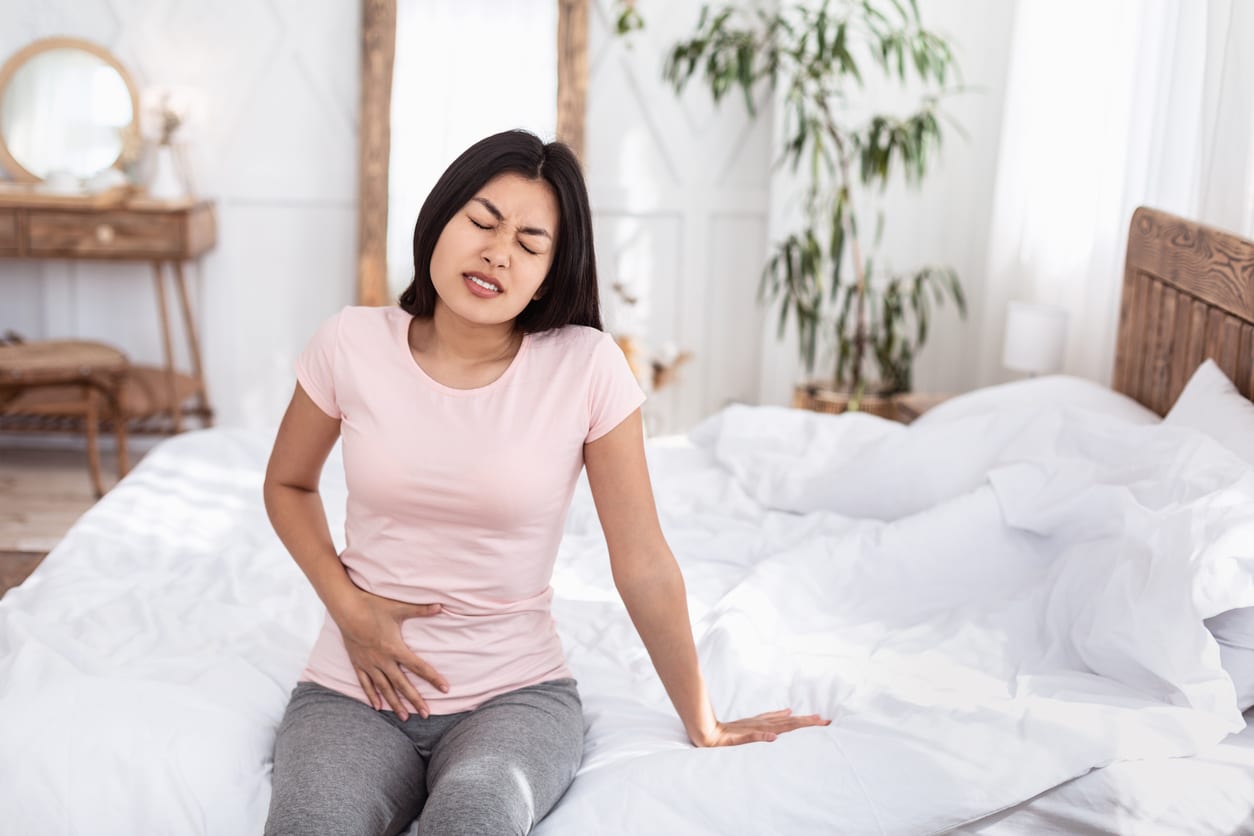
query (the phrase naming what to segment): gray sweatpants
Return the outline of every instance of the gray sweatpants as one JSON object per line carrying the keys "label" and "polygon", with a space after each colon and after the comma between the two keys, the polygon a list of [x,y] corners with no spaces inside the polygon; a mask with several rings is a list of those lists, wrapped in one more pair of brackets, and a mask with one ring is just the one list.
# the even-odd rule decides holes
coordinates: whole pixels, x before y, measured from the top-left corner
{"label": "gray sweatpants", "polygon": [[265,830],[266,836],[330,834],[337,836],[395,834],[526,834],[556,804],[573,779],[582,758],[584,729],[582,706],[574,679],[564,677],[492,697],[472,711],[422,718],[414,712],[404,723],[391,710],[377,711],[360,701],[314,683],[300,682],[294,689],[276,738],[270,810]]}

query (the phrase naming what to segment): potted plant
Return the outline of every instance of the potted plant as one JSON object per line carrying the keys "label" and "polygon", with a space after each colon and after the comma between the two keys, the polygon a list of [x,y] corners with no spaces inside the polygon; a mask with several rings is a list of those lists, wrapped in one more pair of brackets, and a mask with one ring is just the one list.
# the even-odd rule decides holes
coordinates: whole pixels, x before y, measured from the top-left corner
{"label": "potted plant", "polygon": [[[933,307],[951,299],[962,317],[967,309],[959,278],[952,268],[931,265],[904,272],[884,270],[873,257],[882,237],[884,217],[880,211],[869,242],[861,197],[870,197],[900,174],[911,187],[922,182],[942,140],[940,101],[959,72],[948,42],[923,26],[915,0],[824,0],[815,7],[793,6],[772,11],[726,6],[716,12],[704,6],[692,36],[672,46],[663,73],[678,94],[699,74],[716,103],[738,88],[752,116],[756,116],[753,92],[762,85],[782,92],[784,143],[780,162],[809,165],[802,227],[775,244],[762,273],[759,300],[777,307],[780,339],[790,320],[795,321],[799,352],[808,376],[815,371],[822,336],[830,337],[835,357],[829,389],[822,383],[800,384],[793,404],[832,411],[860,408],[892,415],[891,395],[911,390],[913,360],[926,340]],[[854,111],[854,93],[863,86],[865,70],[872,65],[888,80],[922,89],[916,109],[905,116]],[[634,2],[619,3],[618,32],[623,35],[644,25]]]}

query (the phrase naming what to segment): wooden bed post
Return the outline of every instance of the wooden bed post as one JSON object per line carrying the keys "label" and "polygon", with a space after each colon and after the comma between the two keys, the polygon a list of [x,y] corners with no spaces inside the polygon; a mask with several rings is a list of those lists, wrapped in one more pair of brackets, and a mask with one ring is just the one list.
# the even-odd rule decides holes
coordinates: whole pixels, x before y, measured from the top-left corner
{"label": "wooden bed post", "polygon": [[386,257],[388,214],[388,180],[390,145],[390,102],[395,46],[396,0],[362,0],[362,48],[359,137],[358,244],[357,300],[360,305],[383,305],[389,302]]}
{"label": "wooden bed post", "polygon": [[[386,257],[388,214],[388,179],[390,148],[390,107],[393,65],[395,53],[397,8],[395,0],[362,0],[362,53],[360,91],[357,288],[357,303],[363,305],[384,305],[390,302]],[[581,160],[583,156],[587,77],[587,0],[556,0],[558,7],[557,57],[558,75],[556,138],[570,146]]]}
{"label": "wooden bed post", "polygon": [[557,83],[557,114],[556,139],[569,145],[582,162],[584,155],[584,142],[587,84],[587,51],[588,9],[587,0],[558,0],[559,6],[557,44],[558,60]]}

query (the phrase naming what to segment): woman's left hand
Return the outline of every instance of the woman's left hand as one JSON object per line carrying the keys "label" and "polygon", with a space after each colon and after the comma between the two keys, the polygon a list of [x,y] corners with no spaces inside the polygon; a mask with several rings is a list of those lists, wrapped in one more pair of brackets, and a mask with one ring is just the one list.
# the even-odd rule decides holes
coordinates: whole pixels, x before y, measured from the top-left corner
{"label": "woman's left hand", "polygon": [[823,719],[818,715],[793,716],[790,709],[782,709],[731,722],[716,722],[715,727],[699,739],[694,738],[693,743],[699,747],[728,746],[754,742],[767,742],[774,741],[778,735],[804,727],[830,725],[831,721]]}

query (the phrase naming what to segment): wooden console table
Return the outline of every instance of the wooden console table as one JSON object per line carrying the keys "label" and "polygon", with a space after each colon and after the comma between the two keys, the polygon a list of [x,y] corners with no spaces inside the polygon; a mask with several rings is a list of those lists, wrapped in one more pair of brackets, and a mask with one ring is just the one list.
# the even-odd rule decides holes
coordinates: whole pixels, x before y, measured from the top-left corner
{"label": "wooden console table", "polygon": [[[216,226],[213,203],[206,201],[156,201],[115,194],[96,197],[66,197],[8,189],[0,191],[0,257],[50,260],[57,259],[149,262],[152,266],[164,361],[163,367],[130,366],[120,399],[120,409],[132,432],[181,432],[185,415],[196,415],[206,427],[213,421],[205,384],[199,343],[184,276],[184,263],[198,258],[216,244]],[[191,368],[189,373],[178,372],[174,361],[169,311],[163,269],[170,266],[181,310]],[[0,429],[32,429],[28,427],[0,424]],[[9,403],[10,412],[20,412],[20,404]]]}

